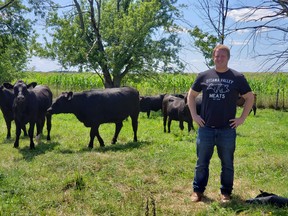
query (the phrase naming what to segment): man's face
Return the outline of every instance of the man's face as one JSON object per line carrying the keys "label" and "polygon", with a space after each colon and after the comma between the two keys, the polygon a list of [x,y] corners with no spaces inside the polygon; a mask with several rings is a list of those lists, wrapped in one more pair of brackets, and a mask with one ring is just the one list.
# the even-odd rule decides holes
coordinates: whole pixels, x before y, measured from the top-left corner
{"label": "man's face", "polygon": [[229,59],[228,57],[228,53],[224,50],[216,50],[214,54],[214,58],[213,58],[215,66],[217,67],[215,68],[226,68],[228,64]]}

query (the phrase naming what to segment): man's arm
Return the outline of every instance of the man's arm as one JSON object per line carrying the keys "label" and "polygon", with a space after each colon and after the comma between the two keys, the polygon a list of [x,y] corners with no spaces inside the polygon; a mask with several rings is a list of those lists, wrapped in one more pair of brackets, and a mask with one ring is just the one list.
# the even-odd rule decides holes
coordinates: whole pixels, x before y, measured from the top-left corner
{"label": "man's arm", "polygon": [[188,91],[187,102],[188,106],[191,114],[191,116],[193,120],[194,121],[201,127],[203,127],[205,123],[205,121],[197,114],[196,105],[196,98],[199,94],[200,93],[193,90],[190,87],[189,93]]}
{"label": "man's arm", "polygon": [[244,123],[245,120],[249,114],[251,109],[252,109],[254,102],[254,94],[251,92],[249,92],[241,96],[245,99],[244,107],[243,105],[243,110],[241,116],[238,118],[232,119],[230,120],[231,124],[229,125],[233,128],[237,128],[240,125]]}

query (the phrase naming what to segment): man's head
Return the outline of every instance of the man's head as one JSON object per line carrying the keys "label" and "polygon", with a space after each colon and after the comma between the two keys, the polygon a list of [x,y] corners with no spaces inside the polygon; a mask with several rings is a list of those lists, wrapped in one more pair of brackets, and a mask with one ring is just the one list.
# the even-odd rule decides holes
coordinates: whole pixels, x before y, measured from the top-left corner
{"label": "man's head", "polygon": [[228,62],[230,58],[230,50],[227,46],[220,44],[221,45],[217,45],[214,49],[212,55],[216,70],[216,71],[223,72],[227,71],[228,69]]}
{"label": "man's head", "polygon": [[222,50],[226,52],[228,57],[228,61],[230,58],[230,49],[226,46],[222,44],[220,44],[216,46],[213,50],[212,56],[214,60],[215,52],[218,50]]}

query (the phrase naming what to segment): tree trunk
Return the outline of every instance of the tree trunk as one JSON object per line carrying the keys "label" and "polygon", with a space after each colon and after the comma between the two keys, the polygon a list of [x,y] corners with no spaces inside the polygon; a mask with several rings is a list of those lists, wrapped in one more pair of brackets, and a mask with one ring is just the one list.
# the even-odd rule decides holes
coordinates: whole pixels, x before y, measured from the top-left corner
{"label": "tree trunk", "polygon": [[103,70],[104,80],[104,87],[107,88],[111,88],[115,87],[114,84],[114,83],[111,78],[111,76],[108,69],[107,68]]}
{"label": "tree trunk", "polygon": [[118,75],[113,78],[114,87],[120,87],[121,85],[121,81],[122,79],[120,75]]}

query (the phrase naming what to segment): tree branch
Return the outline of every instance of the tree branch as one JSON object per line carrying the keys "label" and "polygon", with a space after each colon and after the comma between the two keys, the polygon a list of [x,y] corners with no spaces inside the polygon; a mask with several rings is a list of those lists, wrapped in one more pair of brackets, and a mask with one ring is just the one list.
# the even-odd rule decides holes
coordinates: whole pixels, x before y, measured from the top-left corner
{"label": "tree branch", "polygon": [[79,17],[79,21],[80,27],[81,28],[83,33],[81,34],[83,35],[85,31],[85,27],[83,17],[83,15],[80,5],[77,0],[73,0],[75,4]]}
{"label": "tree branch", "polygon": [[11,1],[7,3],[2,6],[0,6],[0,11],[5,8],[7,7],[15,1],[13,0],[11,0]]}

